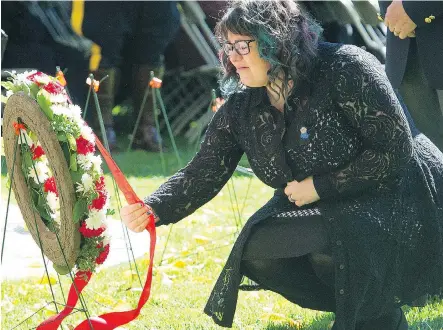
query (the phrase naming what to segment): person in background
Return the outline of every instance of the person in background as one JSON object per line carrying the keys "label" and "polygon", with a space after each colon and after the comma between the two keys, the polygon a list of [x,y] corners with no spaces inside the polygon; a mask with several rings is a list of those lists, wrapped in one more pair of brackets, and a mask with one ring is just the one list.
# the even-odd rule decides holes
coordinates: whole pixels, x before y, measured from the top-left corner
{"label": "person in background", "polygon": [[1,3],[1,25],[2,29],[8,36],[8,40],[2,60],[2,69],[36,69],[47,72],[55,73],[55,68],[57,64],[57,51],[54,47],[54,42],[52,38],[41,21],[29,12],[25,2],[17,1],[5,1]]}
{"label": "person in background", "polygon": [[[134,111],[138,114],[146,88],[150,80],[150,72],[154,71],[155,76],[162,79],[164,72],[164,53],[166,48],[176,35],[180,25],[180,15],[178,11],[176,1],[72,1],[71,25],[76,33],[83,35],[93,41],[89,63],[89,71],[94,73],[95,79],[99,80],[108,74],[109,78],[102,83],[98,94],[109,143],[113,150],[116,146],[116,134],[114,130],[112,111],[117,90],[124,84],[129,84],[132,91],[132,96]],[[139,131],[138,146],[150,151],[159,151],[159,133],[155,130],[152,102],[149,97],[145,105],[144,113]],[[130,82],[120,81],[122,76],[120,69],[123,61],[132,63],[132,73]]]}
{"label": "person in background", "polygon": [[384,21],[388,29],[386,51],[386,73],[393,87],[398,89],[418,129],[422,131],[439,148],[443,151],[443,1],[380,1],[381,15],[380,19]]}
{"label": "person in background", "polygon": [[262,288],[276,292],[302,307],[335,313],[334,330],[407,330],[408,324],[401,307],[428,293],[438,292],[443,283],[443,155],[424,134],[412,135],[401,105],[379,60],[357,46],[319,42],[321,28],[292,0],[252,1],[254,0],[231,1],[225,14],[217,24],[216,33],[224,49],[220,57],[224,75],[220,82],[226,101],[215,114],[208,128],[200,150],[187,166],[180,170],[144,200],[144,204],[125,205],[120,212],[122,220],[129,229],[139,233],[145,229],[152,213],[157,226],[174,223],[189,215],[217,195],[233,173],[241,157],[245,153],[256,176],[275,191],[274,197],[248,220],[238,237],[205,307],[205,312],[220,326],[232,327],[242,275],[250,278]]}

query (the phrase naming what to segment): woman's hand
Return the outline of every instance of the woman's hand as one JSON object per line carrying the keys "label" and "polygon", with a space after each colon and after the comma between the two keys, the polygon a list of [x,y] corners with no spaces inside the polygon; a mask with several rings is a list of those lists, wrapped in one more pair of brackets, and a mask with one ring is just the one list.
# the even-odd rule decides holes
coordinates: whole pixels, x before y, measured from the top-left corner
{"label": "woman's hand", "polygon": [[300,182],[294,181],[288,183],[284,191],[290,201],[295,203],[299,207],[318,201],[320,198],[315,189],[312,176],[311,176]]}
{"label": "woman's hand", "polygon": [[[120,213],[121,218],[123,222],[127,227],[127,228],[136,233],[141,232],[145,229],[149,221],[149,218],[152,213],[150,207],[142,203],[134,203],[136,204],[127,205],[121,208]],[[155,219],[157,222],[158,218]]]}

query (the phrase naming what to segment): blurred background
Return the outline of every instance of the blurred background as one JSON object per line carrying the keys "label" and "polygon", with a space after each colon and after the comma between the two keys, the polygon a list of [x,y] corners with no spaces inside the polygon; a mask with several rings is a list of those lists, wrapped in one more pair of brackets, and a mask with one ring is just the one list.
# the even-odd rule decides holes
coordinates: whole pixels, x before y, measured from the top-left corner
{"label": "blurred background", "polygon": [[[217,89],[219,45],[213,34],[215,24],[227,5],[224,1],[1,1],[2,54],[2,80],[6,79],[9,71],[40,70],[54,76],[56,66],[61,67],[68,82],[68,88],[73,102],[84,108],[89,87],[85,82],[89,72],[97,79],[109,76],[102,84],[98,93],[108,140],[113,151],[123,150],[133,134],[136,119],[141,108],[142,116],[135,134],[133,147],[157,153],[161,135],[166,129],[164,118],[158,115],[160,133],[154,124],[155,113],[151,94],[143,105],[143,97],[150,80],[150,71],[163,81],[161,93],[174,136],[193,144],[212,116],[208,111],[213,100],[212,90],[216,89],[216,96],[222,97]],[[336,1],[299,1],[302,7],[324,26],[324,41],[359,45],[372,53],[383,63],[385,58],[385,43],[386,29],[377,18],[378,2],[373,0],[363,1],[340,0]],[[98,130],[98,121],[95,109],[91,106],[87,118],[88,124]]]}

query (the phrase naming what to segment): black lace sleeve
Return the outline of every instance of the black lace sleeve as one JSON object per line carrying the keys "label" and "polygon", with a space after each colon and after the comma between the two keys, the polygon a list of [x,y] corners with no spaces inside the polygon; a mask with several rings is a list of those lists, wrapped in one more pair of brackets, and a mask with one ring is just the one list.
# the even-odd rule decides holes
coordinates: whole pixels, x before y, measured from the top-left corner
{"label": "black lace sleeve", "polygon": [[205,138],[201,145],[201,149],[191,161],[163,184],[151,195],[145,198],[144,202],[151,206],[160,220],[157,225],[173,223],[178,221],[192,213],[198,208],[210,200],[219,192],[230,177],[235,169],[243,153],[239,145],[233,137],[227,112],[228,102],[219,109],[211,121],[208,127]]}
{"label": "black lace sleeve", "polygon": [[351,46],[341,47],[339,59],[333,62],[332,68],[335,76],[335,99],[339,109],[343,111],[353,127],[359,131],[363,142],[363,151],[358,157],[344,168],[334,173],[314,177],[314,185],[321,199],[339,195],[343,196],[361,193],[376,188],[381,184],[386,183],[393,179],[400,170],[405,167],[412,157],[413,150],[411,133],[402,109],[381,64],[371,55],[357,47]]}

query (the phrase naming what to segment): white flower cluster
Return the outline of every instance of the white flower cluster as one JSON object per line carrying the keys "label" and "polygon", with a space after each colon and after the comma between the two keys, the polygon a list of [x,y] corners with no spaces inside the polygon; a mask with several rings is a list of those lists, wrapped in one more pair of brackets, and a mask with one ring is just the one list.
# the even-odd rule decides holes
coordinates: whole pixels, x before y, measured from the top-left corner
{"label": "white flower cluster", "polygon": [[[43,185],[47,179],[52,178],[52,173],[46,155],[43,155],[38,158],[34,160],[32,165],[28,167],[27,175],[38,185]],[[49,191],[46,195],[47,204],[50,210],[50,215],[53,220],[60,223],[60,208],[59,197],[53,192]],[[19,145],[22,141],[27,144],[30,150],[37,147],[41,147],[40,142],[34,142],[24,129],[20,129]]]}
{"label": "white flower cluster", "polygon": [[11,73],[11,74],[14,79],[14,83],[15,85],[19,85],[24,84],[30,86],[33,82],[28,79],[28,77],[38,72],[35,70],[30,71],[26,71],[22,73],[17,74],[15,70],[14,69]]}
{"label": "white flower cluster", "polygon": [[[60,93],[53,93],[59,86],[53,89],[49,88],[45,89],[48,84],[56,84],[56,79],[40,72],[32,71],[19,74],[11,72],[13,84],[17,86],[25,86],[30,87],[34,82],[27,78],[32,75],[34,75],[33,79],[40,85],[40,91],[50,102],[50,108],[54,115],[62,117],[64,121],[66,119],[72,127],[72,123],[76,124],[80,132],[80,136],[91,144],[95,146],[95,135],[89,126],[83,121],[82,116],[81,108],[77,105],[70,104],[66,92],[62,88]],[[77,153],[76,158],[79,168],[84,172],[81,178],[81,182],[76,182],[75,190],[78,198],[83,198],[96,194],[95,182],[102,176],[103,172],[101,167],[102,163],[102,158],[92,152],[88,152],[85,156]],[[33,166],[29,167],[26,174],[37,184],[43,186],[45,182],[53,176],[46,156],[43,155],[33,161]],[[97,229],[106,227],[106,216],[109,205],[109,196],[107,195],[104,207],[99,210],[92,208],[88,208],[88,213],[85,221],[87,229]],[[51,212],[51,218],[60,223],[60,207],[59,198],[56,193],[49,191],[46,194],[47,204]],[[19,137],[19,144],[22,141],[28,145],[30,150],[33,146],[40,146],[39,142],[32,139],[24,129],[20,129],[21,139]],[[101,235],[103,238],[103,246],[109,245],[109,237],[106,230]],[[7,96],[13,95],[13,91],[8,91]]]}

